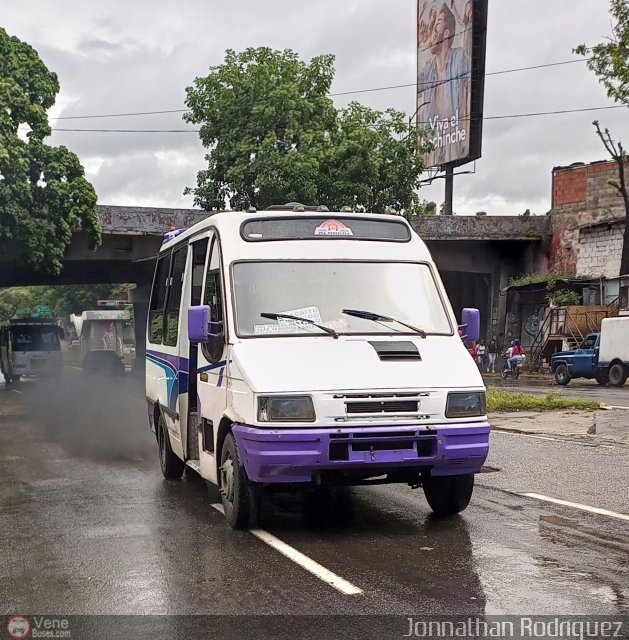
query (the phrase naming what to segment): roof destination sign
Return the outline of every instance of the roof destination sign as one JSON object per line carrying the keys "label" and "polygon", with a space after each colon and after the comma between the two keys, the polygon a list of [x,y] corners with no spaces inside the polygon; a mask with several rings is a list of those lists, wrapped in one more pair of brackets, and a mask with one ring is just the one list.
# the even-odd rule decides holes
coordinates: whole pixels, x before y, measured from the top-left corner
{"label": "roof destination sign", "polygon": [[244,222],[241,228],[241,234],[244,240],[252,242],[290,240],[367,240],[397,242],[408,242],[411,238],[410,230],[403,220],[398,221],[385,217],[344,217],[332,218],[320,216],[300,215],[299,216],[252,219]]}

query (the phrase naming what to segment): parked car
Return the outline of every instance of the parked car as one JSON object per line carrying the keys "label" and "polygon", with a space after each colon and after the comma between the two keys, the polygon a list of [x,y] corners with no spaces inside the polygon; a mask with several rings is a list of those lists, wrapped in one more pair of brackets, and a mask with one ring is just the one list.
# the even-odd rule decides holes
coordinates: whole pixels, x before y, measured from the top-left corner
{"label": "parked car", "polygon": [[623,386],[629,376],[629,317],[606,318],[602,322],[601,332],[587,335],[577,350],[555,353],[551,358],[551,369],[558,385],[566,385],[574,378],[596,379],[599,384],[604,385]]}

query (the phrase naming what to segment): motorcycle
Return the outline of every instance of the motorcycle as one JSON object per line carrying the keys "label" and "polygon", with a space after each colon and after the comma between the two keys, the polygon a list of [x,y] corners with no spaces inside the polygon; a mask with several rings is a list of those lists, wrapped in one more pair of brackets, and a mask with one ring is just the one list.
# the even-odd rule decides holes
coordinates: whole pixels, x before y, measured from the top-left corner
{"label": "motorcycle", "polygon": [[525,359],[525,355],[519,355],[521,356],[516,356],[517,360],[511,364],[511,368],[509,368],[509,358],[505,356],[503,360],[503,365],[501,373],[502,378],[505,379],[511,377],[514,379],[518,379],[520,375],[522,366]]}

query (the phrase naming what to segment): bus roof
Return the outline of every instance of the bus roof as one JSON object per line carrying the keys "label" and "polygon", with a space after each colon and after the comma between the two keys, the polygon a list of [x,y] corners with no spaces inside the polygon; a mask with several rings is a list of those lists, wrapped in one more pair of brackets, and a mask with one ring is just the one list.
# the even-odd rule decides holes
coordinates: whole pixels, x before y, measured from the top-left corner
{"label": "bus roof", "polygon": [[164,242],[161,251],[167,251],[212,228],[216,229],[220,238],[222,251],[226,262],[238,259],[268,259],[281,256],[287,259],[303,258],[324,259],[361,259],[369,258],[385,260],[431,260],[427,247],[403,217],[393,215],[343,212],[314,211],[310,210],[297,212],[279,209],[256,212],[241,212],[227,211],[213,214],[204,220]]}

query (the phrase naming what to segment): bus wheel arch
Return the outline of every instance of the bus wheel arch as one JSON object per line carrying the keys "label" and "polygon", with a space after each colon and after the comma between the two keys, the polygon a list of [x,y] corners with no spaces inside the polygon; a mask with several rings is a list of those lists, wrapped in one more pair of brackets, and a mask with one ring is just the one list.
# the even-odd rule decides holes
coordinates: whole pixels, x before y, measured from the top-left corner
{"label": "bus wheel arch", "polygon": [[164,478],[168,480],[176,480],[181,478],[186,464],[172,451],[168,429],[163,414],[160,409],[158,420],[156,424],[156,431],[158,435],[158,442],[160,465]]}
{"label": "bus wheel arch", "polygon": [[250,526],[256,526],[259,512],[261,497],[261,487],[248,478],[235,437],[232,431],[233,422],[225,416],[219,425],[216,448],[217,480],[225,517],[229,525],[235,529],[241,529]]}
{"label": "bus wheel arch", "polygon": [[161,416],[161,410],[158,403],[153,404],[153,418],[154,434],[158,443],[159,443],[159,424]]}
{"label": "bus wheel arch", "polygon": [[226,437],[231,431],[233,423],[227,416],[224,416],[219,423],[218,431],[216,435],[216,445],[215,449],[216,463],[217,479],[220,475],[220,461],[222,448]]}

